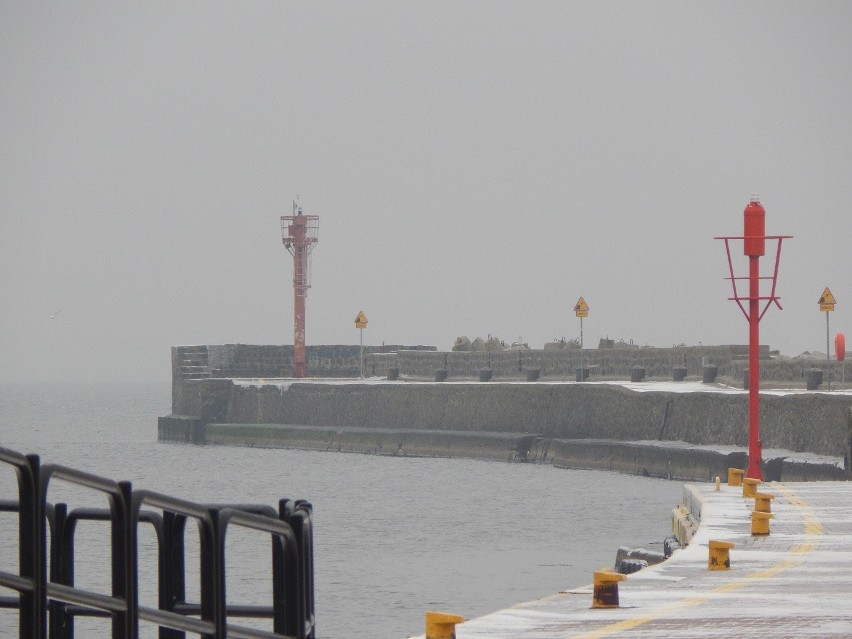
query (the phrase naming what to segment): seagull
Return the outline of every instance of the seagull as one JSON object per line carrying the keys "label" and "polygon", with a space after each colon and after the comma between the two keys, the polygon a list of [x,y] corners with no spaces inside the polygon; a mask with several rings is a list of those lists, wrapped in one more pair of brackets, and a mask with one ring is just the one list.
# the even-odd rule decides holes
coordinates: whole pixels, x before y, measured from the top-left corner
{"label": "seagull", "polygon": [[53,313],[50,317],[51,320],[55,319],[56,316],[61,312],[62,308],[59,308],[58,310]]}

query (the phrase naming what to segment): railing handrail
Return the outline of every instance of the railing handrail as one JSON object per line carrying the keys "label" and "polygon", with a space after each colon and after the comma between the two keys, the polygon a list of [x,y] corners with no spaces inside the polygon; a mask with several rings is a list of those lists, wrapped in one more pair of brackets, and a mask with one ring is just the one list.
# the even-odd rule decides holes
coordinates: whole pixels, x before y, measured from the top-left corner
{"label": "railing handrail", "polygon": [[[179,639],[189,632],[213,638],[258,639],[315,639],[311,504],[303,500],[280,499],[278,509],[262,504],[200,504],[149,490],[133,490],[130,482],[113,480],[58,464],[40,464],[39,457],[0,447],[0,462],[13,466],[18,478],[18,500],[0,499],[0,513],[18,513],[19,572],[0,571],[0,585],[15,591],[18,597],[0,597],[0,608],[18,609],[20,639],[65,639],[72,636],[76,616],[111,617],[113,639],[138,639],[140,619],[160,626],[160,639]],[[227,532],[232,525],[268,534],[272,542],[271,564],[273,599],[270,605],[227,605],[225,590],[225,544]],[[74,587],[74,542],[78,521],[110,522],[111,556],[111,594]],[[151,523],[158,539],[159,594],[158,608],[138,605],[138,524]],[[197,604],[184,602],[185,577],[184,538],[186,519],[194,519],[198,525],[201,557],[201,601]],[[47,503],[48,488],[55,479],[103,493],[108,499],[108,508],[79,507],[69,510],[65,503]],[[229,616],[244,618],[273,618],[273,632],[228,623]],[[46,551],[48,530],[50,534],[50,553]]]}

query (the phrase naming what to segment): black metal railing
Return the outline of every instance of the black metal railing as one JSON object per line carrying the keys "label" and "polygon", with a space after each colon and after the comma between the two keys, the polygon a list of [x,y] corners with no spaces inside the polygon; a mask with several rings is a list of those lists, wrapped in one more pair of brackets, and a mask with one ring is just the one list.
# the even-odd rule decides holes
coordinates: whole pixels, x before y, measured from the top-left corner
{"label": "black metal railing", "polygon": [[[0,597],[0,608],[18,610],[20,639],[73,639],[76,617],[99,617],[111,619],[112,639],[138,639],[140,620],[158,626],[160,639],[184,639],[189,632],[208,639],[315,638],[312,527],[312,506],[304,500],[280,499],[277,510],[267,505],[239,504],[198,504],[155,492],[132,489],[130,482],[115,481],[56,464],[41,465],[38,457],[0,448],[0,461],[13,467],[17,476],[18,500],[0,500],[0,513],[18,513],[18,572],[0,571],[0,585],[18,594]],[[226,595],[225,545],[228,531],[235,526],[268,535],[271,545],[272,603],[264,605],[228,605]],[[75,544],[77,525],[80,521],[108,522],[110,526],[110,593],[96,592],[75,586]],[[157,541],[157,607],[140,606],[138,588],[138,531],[140,524],[152,526]],[[109,508],[69,508],[65,503],[49,504],[46,499],[51,480],[60,480],[77,487],[103,493]],[[197,524],[200,559],[200,602],[186,602],[185,534],[188,519]],[[272,619],[272,632],[232,624],[231,618]]]}

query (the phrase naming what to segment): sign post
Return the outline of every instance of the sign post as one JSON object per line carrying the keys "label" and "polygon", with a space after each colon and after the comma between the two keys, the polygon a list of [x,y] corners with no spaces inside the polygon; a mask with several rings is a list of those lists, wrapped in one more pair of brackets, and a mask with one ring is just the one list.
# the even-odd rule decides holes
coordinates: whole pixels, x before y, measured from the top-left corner
{"label": "sign post", "polygon": [[823,292],[818,302],[820,307],[820,311],[825,312],[826,318],[826,354],[827,376],[827,385],[829,392],[831,389],[831,368],[830,361],[829,338],[830,333],[829,326],[829,313],[835,311],[836,300],[828,287],[826,287]]}
{"label": "sign post", "polygon": [[364,378],[364,369],[363,346],[363,331],[367,326],[368,321],[363,311],[359,311],[359,312],[355,319],[355,326],[360,332],[360,378]]}
{"label": "sign post", "polygon": [[582,382],[585,378],[585,373],[583,361],[583,318],[588,316],[589,311],[589,307],[583,297],[580,297],[574,308],[575,314],[580,320],[580,364],[579,381]]}

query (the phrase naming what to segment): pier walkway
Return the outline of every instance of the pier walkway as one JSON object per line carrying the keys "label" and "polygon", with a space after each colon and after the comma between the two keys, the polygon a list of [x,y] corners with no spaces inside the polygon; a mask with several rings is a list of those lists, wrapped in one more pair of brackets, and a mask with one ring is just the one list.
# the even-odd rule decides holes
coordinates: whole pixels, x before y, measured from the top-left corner
{"label": "pier walkway", "polygon": [[[694,486],[701,499],[700,525],[688,547],[676,551],[669,560],[627,576],[619,585],[620,608],[592,608],[592,585],[569,590],[461,623],[456,626],[456,639],[486,638],[491,639],[593,639],[607,637],[654,638],[769,638],[782,637],[811,638],[852,637],[852,482],[766,483],[757,490],[773,495],[769,536],[751,536],[751,518],[755,499],[742,497],[742,488],[723,483],[718,493],[712,483]],[[730,550],[730,570],[708,570],[709,540],[732,541],[736,546]]]}

